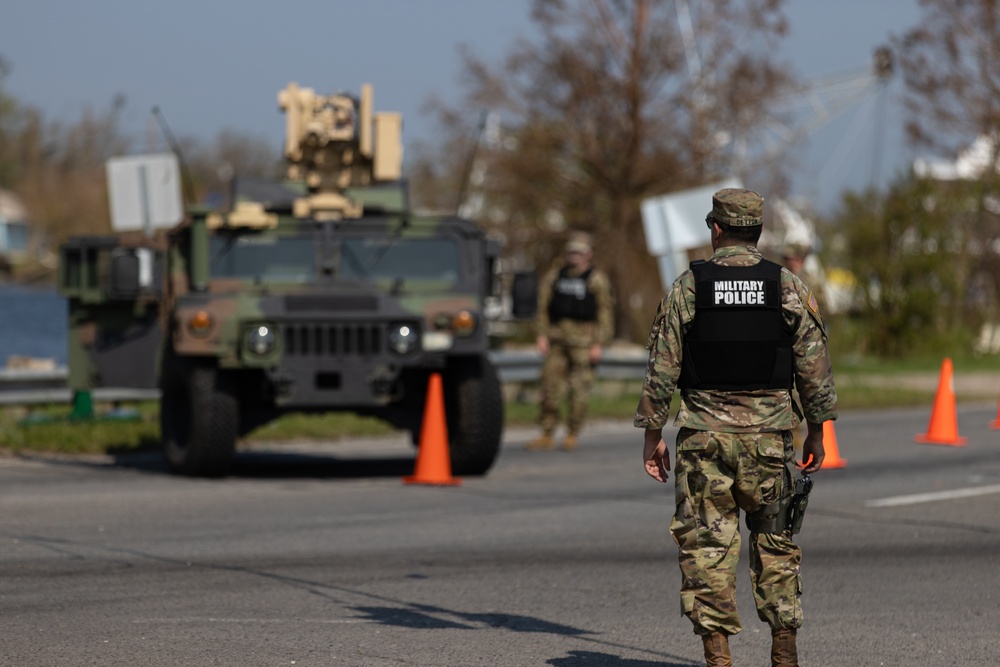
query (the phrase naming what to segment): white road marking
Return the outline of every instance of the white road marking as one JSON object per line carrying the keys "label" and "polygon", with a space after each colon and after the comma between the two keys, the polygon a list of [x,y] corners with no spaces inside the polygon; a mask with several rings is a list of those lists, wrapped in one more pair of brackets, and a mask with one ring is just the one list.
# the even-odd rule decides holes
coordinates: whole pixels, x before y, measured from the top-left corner
{"label": "white road marking", "polygon": [[870,500],[864,504],[868,507],[889,507],[900,506],[970,497],[1000,493],[1000,485],[989,486],[909,495]]}

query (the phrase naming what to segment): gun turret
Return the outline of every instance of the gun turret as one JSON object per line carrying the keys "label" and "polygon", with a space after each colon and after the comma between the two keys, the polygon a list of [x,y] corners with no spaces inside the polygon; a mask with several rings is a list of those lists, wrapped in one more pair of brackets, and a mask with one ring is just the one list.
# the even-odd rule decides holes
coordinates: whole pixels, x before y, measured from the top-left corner
{"label": "gun turret", "polygon": [[309,195],[295,201],[294,210],[295,216],[328,219],[361,216],[361,205],[345,196],[346,188],[367,186],[400,179],[403,153],[401,138],[402,115],[394,112],[372,113],[372,86],[363,84],[360,100],[345,94],[317,95],[314,90],[291,83],[277,95],[279,106],[286,114],[286,137],[284,155],[289,164],[288,177],[293,180],[305,181]]}

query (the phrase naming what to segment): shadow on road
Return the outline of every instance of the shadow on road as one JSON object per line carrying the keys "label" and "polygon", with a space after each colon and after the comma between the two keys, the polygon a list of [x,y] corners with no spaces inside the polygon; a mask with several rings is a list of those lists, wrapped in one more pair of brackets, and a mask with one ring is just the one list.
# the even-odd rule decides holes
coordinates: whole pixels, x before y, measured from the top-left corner
{"label": "shadow on road", "polygon": [[[505,629],[518,632],[529,632],[546,633],[573,636],[594,634],[588,631],[534,617],[514,614],[492,613],[487,614],[462,612],[429,605],[410,604],[408,608],[383,606],[379,607],[353,607],[354,610],[365,614],[367,618],[380,624],[413,628],[454,628],[473,629],[485,627]],[[465,622],[442,619],[439,615],[449,615]]]}
{"label": "shadow on road", "polygon": [[[17,540],[57,554],[62,558],[89,568],[97,561],[114,564],[116,568],[127,564],[130,568],[143,561],[169,567],[163,574],[173,570],[190,573],[200,569],[242,574],[263,581],[274,582],[327,601],[333,610],[348,609],[358,613],[357,618],[376,624],[418,630],[464,630],[473,631],[500,630],[517,633],[536,633],[562,636],[593,645],[599,651],[569,650],[567,655],[548,659],[545,664],[556,667],[691,667],[698,664],[661,648],[616,641],[613,636],[528,615],[493,611],[478,612],[421,603],[394,596],[381,594],[323,579],[299,576],[281,572],[279,563],[271,563],[265,567],[218,561],[183,558],[122,546],[97,546],[92,543],[41,535],[13,533],[0,529],[0,538]],[[654,660],[627,659],[615,655],[614,651],[649,654]],[[328,567],[328,559],[323,557],[324,567]]]}
{"label": "shadow on road", "polygon": [[556,667],[690,667],[699,663],[685,662],[663,662],[642,660],[624,659],[616,656],[598,652],[576,650],[570,652],[570,656],[548,660],[547,664]]}
{"label": "shadow on road", "polygon": [[402,603],[406,606],[354,606],[353,610],[362,614],[365,619],[379,624],[414,629],[455,629],[472,630],[500,628],[506,631],[551,634],[573,637],[602,646],[640,651],[671,658],[671,662],[626,659],[604,652],[573,650],[567,656],[549,659],[546,664],[558,667],[689,667],[696,664],[679,657],[658,651],[619,644],[602,637],[597,633],[531,616],[501,613],[476,613],[417,603]]}
{"label": "shadow on road", "polygon": [[[375,458],[342,457],[290,452],[253,452],[237,452],[233,462],[228,478],[259,479],[347,479],[400,477],[412,474],[414,470],[415,456],[390,456]],[[153,474],[170,475],[162,453],[157,452],[115,453],[112,458],[112,466]],[[77,461],[82,465],[96,465],[91,461]]]}

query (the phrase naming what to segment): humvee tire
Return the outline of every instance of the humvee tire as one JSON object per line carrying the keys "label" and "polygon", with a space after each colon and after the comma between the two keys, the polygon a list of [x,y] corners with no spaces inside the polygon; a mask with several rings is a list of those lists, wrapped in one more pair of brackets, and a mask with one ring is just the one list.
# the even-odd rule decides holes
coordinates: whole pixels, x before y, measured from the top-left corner
{"label": "humvee tire", "polygon": [[166,460],[171,471],[177,474],[208,477],[224,476],[228,471],[235,452],[239,416],[237,400],[226,376],[210,365],[189,363],[175,359],[164,369],[160,413],[161,432]]}
{"label": "humvee tire", "polygon": [[487,473],[498,454],[501,443],[504,417],[501,386],[494,366],[487,358],[465,357],[450,361],[444,380],[449,448],[452,473],[459,476],[481,476]]}

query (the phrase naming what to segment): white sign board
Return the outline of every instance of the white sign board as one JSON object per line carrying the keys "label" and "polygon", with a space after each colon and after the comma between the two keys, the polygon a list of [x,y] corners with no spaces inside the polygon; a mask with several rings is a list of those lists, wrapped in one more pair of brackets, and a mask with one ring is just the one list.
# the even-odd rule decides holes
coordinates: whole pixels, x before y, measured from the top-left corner
{"label": "white sign board", "polygon": [[106,168],[109,186],[112,229],[117,232],[143,230],[150,235],[153,229],[173,227],[183,219],[183,209],[179,163],[174,154],[157,154],[111,158],[107,161]]}
{"label": "white sign board", "polygon": [[687,251],[711,244],[711,233],[704,221],[712,206],[712,196],[716,191],[726,188],[743,188],[741,182],[734,178],[711,185],[645,200],[640,204],[648,251],[658,259],[663,288],[667,289],[676,277],[680,275],[688,266]]}

